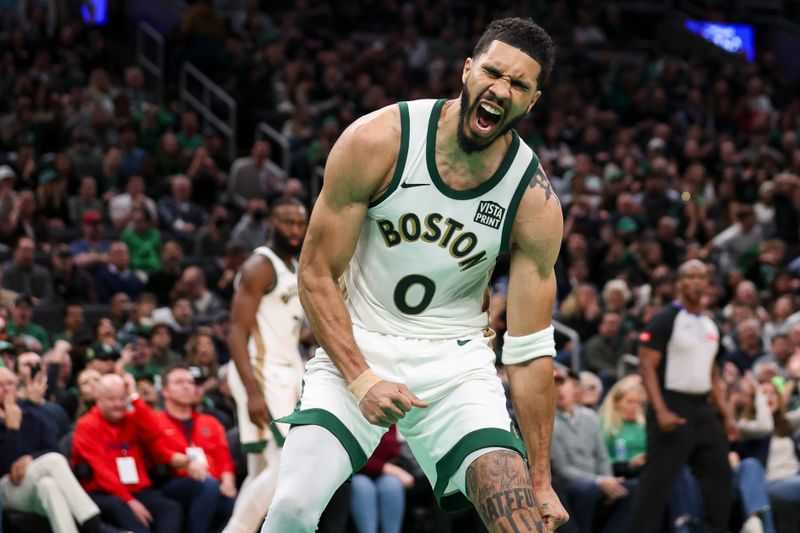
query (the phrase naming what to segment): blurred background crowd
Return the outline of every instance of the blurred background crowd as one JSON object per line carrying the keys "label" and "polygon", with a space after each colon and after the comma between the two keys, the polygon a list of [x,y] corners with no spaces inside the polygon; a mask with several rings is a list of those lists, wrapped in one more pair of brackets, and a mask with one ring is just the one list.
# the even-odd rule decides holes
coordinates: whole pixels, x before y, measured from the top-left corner
{"label": "blurred background crowd", "polygon": [[[800,532],[800,466],[794,433],[800,422],[800,96],[797,77],[757,34],[754,62],[681,34],[659,36],[661,15],[634,2],[410,1],[271,1],[167,2],[181,17],[163,32],[167,44],[163,92],[152,83],[135,57],[133,2],[108,1],[105,25],[91,24],[94,3],[77,0],[2,0],[0,62],[0,364],[15,372],[21,399],[41,407],[59,439],[70,435],[76,420],[94,405],[96,373],[129,372],[144,403],[161,410],[165,367],[184,361],[194,379],[196,408],[215,417],[226,431],[240,482],[243,476],[234,409],[226,384],[228,316],[235,275],[250,251],[268,240],[270,203],[284,194],[312,206],[319,187],[319,171],[339,133],[359,116],[399,100],[458,96],[464,59],[489,21],[500,16],[531,16],[551,34],[559,46],[556,68],[529,120],[521,121],[517,132],[536,150],[565,210],[564,242],[558,264],[558,361],[566,367],[557,377],[560,410],[583,405],[602,414],[591,419],[604,445],[586,465],[587,475],[634,479],[646,460],[642,411],[646,398],[636,376],[637,335],[657,309],[675,298],[676,265],[695,257],[709,264],[711,275],[706,304],[724,335],[720,367],[743,427],[731,464],[750,464],[769,495],[757,509],[740,493],[730,531],[757,520],[766,531]],[[385,462],[401,464],[407,504],[395,526],[410,531],[481,530],[475,515],[444,517],[435,510],[427,483],[402,451],[402,437],[369,475],[377,478]],[[236,129],[230,136],[185,101],[178,89],[180,67],[189,61],[236,101]],[[571,510],[589,515],[596,531],[612,521],[627,493],[621,481],[596,508]],[[504,332],[507,262],[494,270],[490,320],[497,332]],[[697,519],[691,500],[670,505],[669,527],[690,532]],[[700,16],[723,21],[740,2],[708,2]],[[800,4],[781,3],[782,22],[800,33]],[[264,122],[286,141],[287,151],[256,133]],[[554,457],[554,478],[568,481],[575,473]],[[22,353],[41,367],[35,374],[18,365]],[[305,333],[303,353],[313,354],[314,338]]]}

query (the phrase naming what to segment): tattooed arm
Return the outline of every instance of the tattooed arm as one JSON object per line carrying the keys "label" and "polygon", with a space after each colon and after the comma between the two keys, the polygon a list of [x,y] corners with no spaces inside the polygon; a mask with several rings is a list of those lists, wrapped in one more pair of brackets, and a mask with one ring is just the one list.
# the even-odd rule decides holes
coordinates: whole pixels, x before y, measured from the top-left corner
{"label": "tattooed arm", "polygon": [[[508,335],[523,336],[549,328],[556,289],[555,274],[553,268],[561,245],[563,226],[561,207],[540,167],[523,196],[513,227],[507,317]],[[515,411],[527,449],[535,498],[545,520],[559,521],[567,515],[551,488],[550,467],[550,447],[555,409],[555,397],[552,358],[542,357],[515,365],[509,365],[507,369]],[[547,513],[541,506],[548,506]]]}

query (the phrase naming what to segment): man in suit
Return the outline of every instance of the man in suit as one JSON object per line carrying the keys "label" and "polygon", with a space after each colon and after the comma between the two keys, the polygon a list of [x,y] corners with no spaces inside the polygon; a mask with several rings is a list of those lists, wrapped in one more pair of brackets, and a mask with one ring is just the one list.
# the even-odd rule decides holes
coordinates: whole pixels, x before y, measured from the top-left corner
{"label": "man in suit", "polygon": [[36,302],[53,300],[53,286],[51,276],[48,269],[34,262],[35,258],[36,244],[33,239],[26,237],[21,237],[18,241],[13,253],[12,258],[3,264],[3,287],[17,292],[30,294]]}

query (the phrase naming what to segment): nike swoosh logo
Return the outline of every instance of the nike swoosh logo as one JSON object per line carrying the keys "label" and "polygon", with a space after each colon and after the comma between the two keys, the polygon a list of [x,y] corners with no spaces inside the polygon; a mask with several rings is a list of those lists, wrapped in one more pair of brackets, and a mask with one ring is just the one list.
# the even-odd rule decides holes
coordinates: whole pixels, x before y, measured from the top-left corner
{"label": "nike swoosh logo", "polygon": [[427,183],[423,183],[413,184],[404,182],[400,184],[401,188],[410,188],[414,187],[427,186],[431,184]]}
{"label": "nike swoosh logo", "polygon": [[460,346],[463,346],[470,342],[473,339],[468,339],[466,340],[457,340],[457,344]]}

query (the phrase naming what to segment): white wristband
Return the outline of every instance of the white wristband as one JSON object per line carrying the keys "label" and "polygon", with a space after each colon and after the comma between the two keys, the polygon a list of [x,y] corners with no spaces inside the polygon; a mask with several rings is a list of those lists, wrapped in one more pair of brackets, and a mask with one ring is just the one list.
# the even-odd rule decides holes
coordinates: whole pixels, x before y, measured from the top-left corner
{"label": "white wristband", "polygon": [[545,329],[525,336],[516,337],[506,334],[504,338],[502,357],[503,365],[518,364],[533,359],[541,357],[554,357],[555,353],[554,327],[552,325]]}

